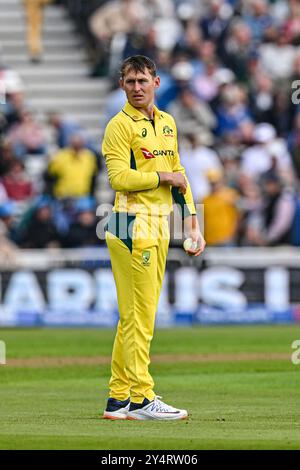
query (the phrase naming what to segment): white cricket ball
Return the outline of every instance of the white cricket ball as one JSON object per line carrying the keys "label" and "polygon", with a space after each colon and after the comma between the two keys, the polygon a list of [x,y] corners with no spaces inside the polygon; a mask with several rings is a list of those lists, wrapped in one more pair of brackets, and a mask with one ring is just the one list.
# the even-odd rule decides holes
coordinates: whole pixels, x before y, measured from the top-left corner
{"label": "white cricket ball", "polygon": [[183,247],[185,251],[191,250],[194,251],[197,249],[197,242],[192,240],[190,237],[186,239],[183,244]]}

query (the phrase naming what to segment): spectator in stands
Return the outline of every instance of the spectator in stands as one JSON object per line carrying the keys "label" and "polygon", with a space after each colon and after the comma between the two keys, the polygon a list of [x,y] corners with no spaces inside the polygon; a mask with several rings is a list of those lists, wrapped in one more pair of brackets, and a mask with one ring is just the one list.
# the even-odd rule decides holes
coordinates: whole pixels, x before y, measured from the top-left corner
{"label": "spectator in stands", "polygon": [[170,80],[164,91],[157,96],[158,107],[163,110],[166,110],[168,106],[171,102],[177,98],[181,90],[188,87],[190,85],[193,74],[193,67],[192,65],[185,56],[179,58],[179,60],[175,62],[171,69],[171,75]]}
{"label": "spectator in stands", "polygon": [[296,108],[293,104],[290,98],[290,93],[284,88],[278,86],[275,93],[274,98],[274,125],[279,137],[287,137],[293,124],[293,122],[296,112]]}
{"label": "spectator in stands", "polygon": [[[148,17],[148,24],[153,24],[153,28],[155,33],[154,39],[155,39],[156,48],[161,50],[172,51],[176,44],[179,38],[182,29],[182,25],[180,23],[179,18],[175,16],[163,15],[157,11],[156,13],[149,11],[147,7],[147,12],[150,17]],[[156,0],[157,4],[164,2],[159,2]],[[152,15],[153,19],[150,19]]]}
{"label": "spectator in stands", "polygon": [[216,45],[218,53],[222,54],[224,42],[233,12],[233,10],[230,4],[221,0],[214,0],[209,3],[206,14],[201,18],[200,25],[204,38],[213,41]]}
{"label": "spectator in stands", "polygon": [[8,141],[12,144],[14,152],[18,158],[24,159],[27,154],[45,155],[47,152],[47,138],[43,126],[35,120],[31,112],[25,110],[20,113],[20,122],[13,126],[8,133]]}
{"label": "spectator in stands", "polygon": [[0,179],[0,206],[1,206],[7,202],[8,200],[8,198],[5,188],[2,183]]}
{"label": "spectator in stands", "polygon": [[112,89],[108,95],[107,98],[104,114],[104,123],[107,124],[111,118],[115,116],[119,111],[121,109],[122,109],[126,102],[126,96],[123,91],[119,86],[119,82],[115,83],[113,81],[113,85]]}
{"label": "spectator in stands", "polygon": [[202,36],[201,31],[198,26],[196,18],[194,16],[187,18],[187,21],[182,21],[181,19],[182,27],[181,33],[179,36],[176,44],[173,50],[173,54],[175,57],[181,54],[186,54],[191,60],[196,71],[198,72],[202,70],[202,65],[200,60],[198,56],[199,54],[199,49],[201,45],[203,40]]}
{"label": "spectator in stands", "polygon": [[29,179],[26,173],[24,163],[16,159],[11,162],[10,168],[7,174],[3,177],[2,182],[5,189],[9,198],[16,201],[25,201],[33,197],[33,189],[32,184]]}
{"label": "spectator in stands", "polygon": [[199,14],[199,8],[197,9],[190,4],[185,10],[184,6],[188,4],[182,4],[177,10],[180,14],[178,17],[180,21],[181,28],[178,35],[177,41],[171,50],[174,57],[181,56],[179,55],[184,54],[192,60],[197,55],[198,49],[201,44],[203,40],[203,36],[200,28],[198,23],[199,19],[199,15],[196,14],[196,10]]}
{"label": "spectator in stands", "polygon": [[[209,75],[211,82],[211,89],[213,92],[209,97],[208,95],[207,100],[210,100],[209,103],[215,114],[217,114],[217,110],[219,106],[221,106],[223,92],[227,87],[229,85],[235,83],[235,75],[230,69],[219,66],[213,68],[215,69],[210,71],[213,73],[208,72],[208,76],[206,73],[206,81]],[[193,84],[198,95],[201,96],[201,90],[197,91],[197,78],[194,79]],[[202,98],[206,99],[205,92]]]}
{"label": "spectator in stands", "polygon": [[1,61],[1,56],[0,59],[0,131],[6,133],[14,123],[19,122],[19,112],[24,108],[24,84],[20,76],[16,71],[5,66]]}
{"label": "spectator in stands", "polygon": [[134,30],[128,33],[126,39],[122,55],[124,59],[130,56],[135,55],[144,55],[149,57],[155,60],[157,51],[156,42],[156,30],[151,26],[148,30],[144,31],[138,31]]}
{"label": "spectator in stands", "polygon": [[262,204],[263,197],[261,189],[258,183],[251,178],[246,174],[240,173],[238,180],[238,189],[241,196],[238,202],[238,208],[240,212],[240,217],[238,233],[238,245],[249,245],[248,234],[248,228],[252,225],[253,214],[257,213],[260,209]]}
{"label": "spectator in stands", "polygon": [[267,122],[274,125],[275,124],[274,119],[275,114],[274,110],[275,104],[275,86],[273,81],[270,76],[262,71],[260,71],[254,75],[252,81],[249,91],[249,103],[252,115],[256,123]]}
{"label": "spectator in stands", "polygon": [[[282,85],[288,86],[289,80],[293,72],[294,63],[297,53],[295,45],[290,44],[285,30],[282,28],[274,31],[274,36],[270,42],[261,44],[258,49],[259,55],[259,60],[261,68],[271,76],[271,77]],[[281,60],[278,60],[279,56]]]}
{"label": "spectator in stands", "polygon": [[251,75],[249,72],[249,62],[256,54],[256,52],[250,27],[247,24],[243,19],[234,19],[230,26],[230,30],[225,43],[224,53],[223,51],[221,58],[225,65],[233,71],[238,81],[247,83]]}
{"label": "spectator in stands", "polygon": [[62,116],[62,115],[55,111],[51,111],[48,115],[48,121],[50,125],[55,131],[55,139],[56,143],[59,148],[64,148],[69,146],[71,138],[75,133],[82,133],[82,128],[79,123],[75,120],[71,118],[67,118]]}
{"label": "spectator in stands", "polygon": [[296,110],[293,104],[290,96],[292,88],[288,89],[276,86],[274,80],[267,74],[260,70],[255,74],[249,91],[250,107],[253,117],[257,123],[263,122],[267,122],[273,125],[277,131],[278,135],[286,137],[292,125],[292,124]]}
{"label": "spectator in stands", "polygon": [[210,183],[210,194],[203,198],[204,210],[204,228],[205,238],[208,246],[234,246],[236,243],[236,238],[238,227],[239,219],[238,202],[240,197],[237,191],[227,186],[223,180],[223,175],[220,171],[213,169],[215,170],[209,170],[207,176]]}
{"label": "spectator in stands", "polygon": [[278,171],[283,178],[290,183],[294,180],[294,171],[290,154],[289,154],[286,143],[283,139],[278,139],[274,128],[271,124],[265,123],[260,123],[255,126],[254,133],[254,139],[255,145],[246,149],[242,154],[241,169],[243,172],[254,179],[259,178],[261,174],[269,170],[276,163]]}
{"label": "spectator in stands", "polygon": [[138,0],[115,0],[98,8],[93,14],[90,19],[90,27],[96,38],[103,40],[111,39],[113,35],[119,32],[129,32],[135,29],[140,22],[148,16],[144,6]]}
{"label": "spectator in stands", "polygon": [[273,18],[270,12],[270,3],[266,0],[250,0],[248,8],[249,8],[249,13],[245,15],[245,20],[248,26],[250,27],[253,39],[255,43],[259,43],[265,39],[267,31],[273,26]]}
{"label": "spectator in stands", "polygon": [[[192,59],[192,63],[194,68],[195,75],[193,78],[193,82],[197,82],[203,75],[207,75],[212,76],[215,71],[218,67],[218,59],[216,53],[216,49],[215,44],[211,41],[207,40],[205,41],[199,41],[194,47],[194,54]],[[207,88],[209,84],[204,80],[203,80]],[[201,85],[199,85],[199,96],[200,92]],[[209,97],[205,100],[209,101]],[[205,94],[205,91],[202,93]]]}
{"label": "spectator in stands", "polygon": [[5,104],[0,105],[0,110],[1,122],[0,124],[1,128],[1,132],[5,135],[10,128],[15,124],[19,123],[20,119],[19,115],[19,111],[14,105],[11,99],[8,98]]}
{"label": "spectator in stands", "polygon": [[0,113],[0,137],[4,134],[4,130],[6,125],[6,120],[4,115],[1,111]]}
{"label": "spectator in stands", "polygon": [[0,143],[0,178],[7,174],[13,161],[15,157],[12,147],[11,143],[9,142],[7,138]]}
{"label": "spectator in stands", "polygon": [[184,167],[190,183],[194,199],[196,203],[202,202],[202,199],[210,193],[210,184],[207,176],[209,171],[212,170],[216,172],[222,173],[223,167],[217,154],[213,149],[209,148],[213,143],[213,135],[204,130],[200,131],[198,130],[194,133],[187,134],[185,139],[182,143],[180,150],[181,160]]}
{"label": "spectator in stands", "polygon": [[146,27],[148,15],[146,7],[139,0],[116,0],[107,2],[96,10],[89,19],[89,27],[95,39],[95,47],[97,56],[94,73],[96,75],[108,75],[108,70],[109,58],[111,42],[114,36],[121,33],[125,34],[137,30],[142,30]]}
{"label": "spectator in stands", "polygon": [[27,39],[28,49],[32,63],[40,63],[43,50],[42,41],[43,12],[44,7],[53,0],[23,0],[25,9],[27,25]]}
{"label": "spectator in stands", "polygon": [[148,0],[147,3],[147,8],[150,14],[150,17],[154,19],[157,18],[167,18],[174,17],[176,18],[174,1],[172,0],[166,0],[162,3],[161,0]]}
{"label": "spectator in stands", "polygon": [[48,248],[60,246],[60,237],[54,223],[50,199],[46,197],[41,197],[36,203],[33,208],[33,214],[27,225],[27,226],[19,237],[19,245],[24,248]]}
{"label": "spectator in stands", "polygon": [[216,127],[216,119],[209,105],[197,97],[193,90],[189,87],[180,90],[178,97],[168,105],[167,111],[173,116],[176,121],[179,134],[183,135],[189,133],[193,130],[202,129],[211,130]]}
{"label": "spectator in stands", "polygon": [[55,137],[56,143],[59,148],[65,148],[69,146],[72,138],[75,134],[80,134],[84,141],[84,146],[91,151],[100,159],[99,149],[97,145],[92,138],[89,137],[81,125],[75,120],[71,118],[65,117],[56,112],[50,112],[48,115],[48,120],[50,125],[54,129],[55,133]]}
{"label": "spectator in stands", "polygon": [[217,97],[219,90],[219,82],[217,78],[217,72],[219,67],[217,61],[211,61],[205,65],[203,73],[196,75],[193,81],[193,85],[198,96],[203,100],[210,103]]}
{"label": "spectator in stands", "polygon": [[[216,142],[215,148],[222,162],[229,160],[236,160],[240,169],[240,159],[242,152],[245,148],[245,144],[244,139],[248,138],[244,135],[245,125],[243,129],[243,134],[239,132],[235,131],[229,131],[223,134],[223,137]],[[247,141],[247,143],[252,143],[252,141]]]}
{"label": "spectator in stands", "polygon": [[78,198],[92,196],[94,193],[96,185],[96,180],[99,170],[99,158],[90,150],[85,145],[85,139],[82,133],[74,133],[70,138],[70,145],[58,151],[51,159],[45,174],[45,191],[54,197],[53,207],[53,211],[56,227],[61,236],[65,238],[70,226],[73,222],[76,216],[76,203]]}
{"label": "spectator in stands", "polygon": [[157,53],[156,58],[157,72],[160,77],[160,86],[157,90],[156,95],[157,102],[163,94],[170,88],[174,80],[171,74],[171,70],[173,62],[172,55],[170,51],[162,50],[158,50]]}
{"label": "spectator in stands", "polygon": [[95,180],[98,173],[97,159],[91,151],[84,147],[84,140],[81,134],[74,134],[70,140],[69,147],[64,148],[57,152],[50,161],[46,177],[48,184],[48,188],[55,198],[75,198],[88,196],[93,194],[95,186]]}
{"label": "spectator in stands", "polygon": [[6,100],[8,95],[17,94],[23,94],[24,90],[24,83],[19,74],[16,70],[12,69],[7,66],[2,62],[0,56],[0,76],[2,85],[1,90],[2,88],[2,93],[4,92]]}
{"label": "spectator in stands", "polygon": [[[285,186],[299,187],[300,169],[300,129],[299,106],[294,99],[293,81],[300,79],[300,58],[298,48],[300,42],[299,1],[233,0],[216,0],[201,2],[197,0],[124,0],[106,1],[100,0],[71,2],[61,0],[86,34],[91,27],[94,50],[90,56],[96,61],[95,74],[107,76],[116,72],[122,57],[140,52],[156,59],[161,83],[157,96],[157,105],[175,116],[181,137],[181,157],[184,161],[195,197],[198,201],[206,197],[212,196],[211,208],[222,200],[226,223],[226,236],[211,240],[212,244],[235,243],[247,243],[247,226],[257,219],[252,214],[260,214],[260,220],[271,199],[265,182],[261,191],[258,183],[265,172],[275,171]],[[95,193],[95,181],[100,165],[99,146],[71,116],[67,118],[53,112],[49,119],[54,131],[53,144],[61,149],[50,161],[46,178],[48,191],[54,196],[51,206],[56,228],[65,246],[81,246],[84,240],[93,239],[92,214],[78,209],[77,200]],[[23,205],[26,219],[31,210],[32,183],[37,194],[44,190],[42,179],[33,178],[44,159],[28,157],[27,153],[48,152],[48,141],[45,135],[40,139],[42,126],[26,117],[24,94],[25,86],[18,73],[0,63],[0,83],[4,84],[5,98],[0,105],[0,178],[4,180],[4,185],[0,184],[0,206],[10,199],[29,201],[15,205],[14,220],[24,216],[18,212]],[[41,59],[41,8],[49,0],[24,0],[31,25],[31,58],[37,62]],[[105,114],[107,121],[122,108],[124,93],[114,87],[113,92],[107,95]],[[210,170],[223,173],[223,179],[218,182],[228,196],[225,204],[220,192],[210,190],[218,186],[217,182],[209,181],[206,173]],[[242,231],[233,236],[233,221],[242,217]],[[268,240],[253,239],[252,244],[271,244]],[[72,142],[74,134],[81,134],[81,144]],[[12,214],[6,230],[13,235]],[[15,162],[16,156],[25,165]],[[208,207],[206,217],[211,220]],[[286,197],[288,191],[281,187]]]}
{"label": "spectator in stands", "polygon": [[293,0],[288,2],[289,14],[286,20],[283,24],[283,28],[287,37],[289,42],[295,45],[300,45],[300,6],[298,1]]}
{"label": "spectator in stands", "polygon": [[239,86],[235,84],[226,84],[222,90],[220,98],[220,103],[216,110],[218,123],[216,133],[222,138],[227,132],[241,132],[241,126],[246,123],[253,122],[250,114],[250,110],[247,104],[247,97],[243,89]]}
{"label": "spectator in stands", "polygon": [[97,236],[96,232],[96,228],[97,222],[95,214],[95,209],[96,209],[94,200],[90,198],[80,198],[77,202],[75,208],[75,218],[74,222],[70,225],[69,230],[64,239],[64,246],[69,248],[87,246],[98,246],[101,242]]}
{"label": "spectator in stands", "polygon": [[291,239],[291,231],[295,210],[295,197],[293,191],[283,185],[277,173],[276,169],[272,168],[261,176],[261,182],[264,195],[265,196],[261,205],[260,210],[254,213],[249,223],[247,236],[249,241],[253,244],[259,246],[271,246],[290,243]]}

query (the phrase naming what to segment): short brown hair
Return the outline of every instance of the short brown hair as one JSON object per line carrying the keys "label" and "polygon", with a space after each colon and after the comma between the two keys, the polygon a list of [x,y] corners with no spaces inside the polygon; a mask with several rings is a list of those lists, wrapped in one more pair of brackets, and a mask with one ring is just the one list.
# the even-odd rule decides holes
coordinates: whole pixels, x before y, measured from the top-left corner
{"label": "short brown hair", "polygon": [[149,57],[141,55],[135,55],[125,59],[121,67],[120,73],[121,77],[122,78],[123,78],[127,70],[134,70],[135,72],[139,72],[143,73],[145,70],[145,68],[147,68],[152,76],[156,77],[157,73],[155,64]]}

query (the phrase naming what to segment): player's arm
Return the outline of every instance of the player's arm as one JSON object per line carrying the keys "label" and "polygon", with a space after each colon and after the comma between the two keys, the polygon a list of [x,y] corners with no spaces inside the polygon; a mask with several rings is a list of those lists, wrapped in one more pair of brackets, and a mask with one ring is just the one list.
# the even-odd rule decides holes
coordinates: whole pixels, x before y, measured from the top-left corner
{"label": "player's arm", "polygon": [[130,192],[154,189],[159,186],[160,180],[157,172],[142,172],[135,169],[134,158],[132,150],[130,146],[131,138],[131,131],[130,127],[115,121],[111,121],[107,126],[102,146],[102,150],[106,163],[108,173],[108,177],[112,188],[117,191],[121,191]]}
{"label": "player's arm", "polygon": [[190,185],[183,166],[181,164],[178,149],[177,133],[175,121],[174,122],[175,136],[176,142],[176,146],[174,158],[173,168],[174,176],[178,178],[184,178],[186,182],[186,186],[185,191],[182,191],[180,187],[173,185],[172,190],[172,194],[174,201],[181,207],[182,218],[186,219],[184,218],[194,215],[196,215],[196,211],[195,207],[192,193]]}
{"label": "player's arm", "polygon": [[188,250],[187,253],[193,256],[197,256],[201,254],[205,247],[206,243],[200,229],[195,206],[191,189],[185,170],[181,163],[178,148],[177,131],[175,121],[174,122],[174,126],[176,133],[175,135],[176,139],[176,149],[173,168],[174,175],[181,175],[186,181],[186,190],[184,193],[179,187],[172,187],[172,195],[175,202],[180,206],[182,217],[184,220],[184,230],[186,238],[192,238],[193,242],[196,242],[197,248],[194,250]]}

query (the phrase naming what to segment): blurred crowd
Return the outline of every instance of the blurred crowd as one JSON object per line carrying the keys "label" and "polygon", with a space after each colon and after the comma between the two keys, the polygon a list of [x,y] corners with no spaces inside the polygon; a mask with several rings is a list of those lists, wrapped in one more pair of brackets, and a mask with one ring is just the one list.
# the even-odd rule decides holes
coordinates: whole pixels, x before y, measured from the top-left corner
{"label": "blurred crowd", "polygon": [[95,246],[101,243],[96,234],[96,197],[97,179],[101,166],[101,157],[98,149],[99,145],[93,141],[75,120],[60,115],[56,112],[49,112],[46,117],[37,115],[27,108],[24,96],[24,84],[17,72],[0,64],[0,79],[2,86],[2,96],[0,93],[0,259],[8,260],[13,259],[18,248],[35,248]]}
{"label": "blurred crowd", "polygon": [[[196,202],[204,205],[205,237],[209,246],[272,246],[286,244],[300,247],[300,208],[299,189],[300,167],[300,16],[300,3],[295,0],[209,0],[126,0],[100,1],[62,0],[85,38],[91,61],[91,75],[108,77],[113,87],[107,97],[106,122],[123,107],[126,98],[118,86],[118,72],[121,61],[130,55],[143,54],[152,58],[157,64],[162,83],[157,95],[157,105],[174,116],[178,127],[181,159],[186,169]],[[6,251],[13,245],[29,248],[41,248],[54,246],[73,247],[99,244],[95,231],[95,206],[101,202],[95,196],[95,182],[102,169],[98,146],[89,139],[77,123],[53,112],[42,122],[25,107],[23,83],[15,72],[0,66],[0,82],[5,80],[6,100],[0,104],[0,237],[7,240]],[[43,171],[36,179],[36,169],[42,160]]]}

